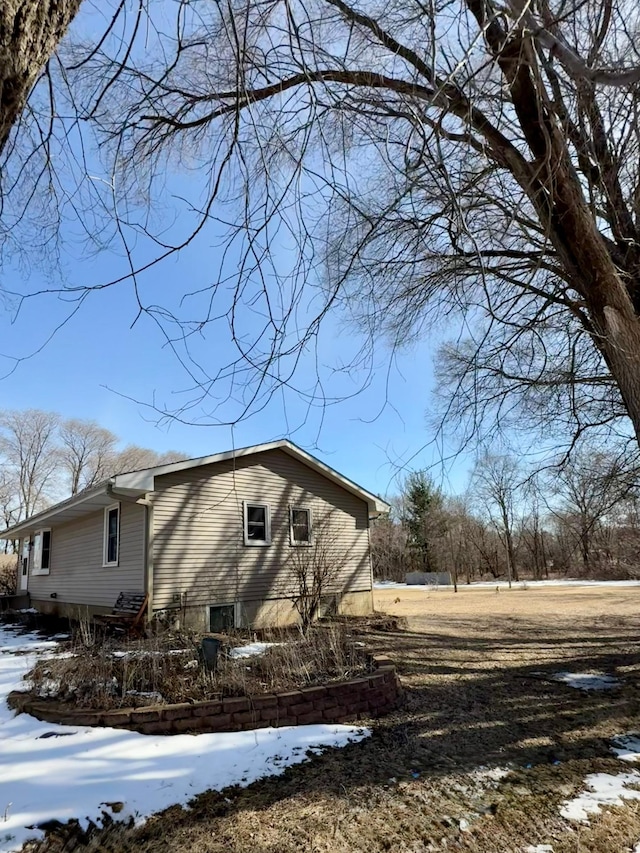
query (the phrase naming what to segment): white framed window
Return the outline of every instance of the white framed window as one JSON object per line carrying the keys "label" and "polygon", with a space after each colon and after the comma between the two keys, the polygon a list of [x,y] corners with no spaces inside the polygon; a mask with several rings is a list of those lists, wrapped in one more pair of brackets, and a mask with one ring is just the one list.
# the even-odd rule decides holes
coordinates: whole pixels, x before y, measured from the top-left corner
{"label": "white framed window", "polygon": [[51,551],[51,544],[52,538],[50,529],[43,529],[36,532],[33,537],[32,546],[31,575],[48,575],[50,571]]}
{"label": "white framed window", "polygon": [[271,527],[270,508],[267,504],[249,501],[243,501],[243,518],[244,544],[252,546],[266,546],[271,544]]}
{"label": "white framed window", "polygon": [[290,545],[311,545],[312,539],[312,516],[310,508],[290,506],[289,510],[290,520]]}
{"label": "white framed window", "polygon": [[104,513],[104,533],[103,556],[103,567],[117,566],[119,562],[120,511],[120,504],[116,503],[105,508]]}

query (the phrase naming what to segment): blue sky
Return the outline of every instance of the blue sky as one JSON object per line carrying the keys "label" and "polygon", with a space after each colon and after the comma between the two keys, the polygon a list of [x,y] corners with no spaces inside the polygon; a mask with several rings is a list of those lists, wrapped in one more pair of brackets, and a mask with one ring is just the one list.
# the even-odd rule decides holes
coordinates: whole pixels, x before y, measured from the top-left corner
{"label": "blue sky", "polygon": [[[0,313],[1,388],[5,407],[21,409],[30,407],[56,411],[66,417],[92,418],[121,436],[124,441],[162,450],[176,449],[195,456],[287,436],[364,486],[382,494],[393,488],[392,479],[403,462],[414,468],[435,464],[439,457],[438,448],[429,445],[433,438],[425,419],[433,379],[429,341],[395,354],[387,377],[390,353],[381,346],[376,358],[379,366],[371,386],[352,399],[309,412],[294,393],[277,392],[265,410],[234,427],[184,424],[173,421],[159,423],[160,416],[145,404],[157,403],[172,408],[180,401],[186,378],[176,358],[165,348],[159,331],[145,315],[132,327],[137,310],[128,285],[115,289],[93,293],[77,313],[40,351],[15,366],[13,359],[34,352],[68,312],[69,304],[52,294],[25,303],[16,318],[15,305],[4,306]],[[157,267],[151,276],[158,295],[171,292],[177,278],[196,267],[207,268],[207,250],[198,247]],[[68,283],[106,280],[111,275],[115,260],[108,251],[97,258],[74,264]],[[336,359],[349,357],[354,340],[354,330],[347,330],[337,317],[331,317],[325,328],[325,345]],[[45,273],[34,269],[26,282],[17,270],[4,270],[3,286],[37,289],[49,285]],[[200,349],[207,361],[228,360],[233,352],[228,337],[211,335]],[[462,460],[452,468],[450,486],[455,490],[464,486],[466,465]],[[345,387],[341,379],[327,385],[328,394]],[[353,387],[358,388],[361,377],[354,377]],[[225,406],[217,413],[224,416]]]}
{"label": "blue sky", "polygon": [[[213,418],[202,415],[212,410],[209,403],[186,416],[200,420],[199,425],[162,420],[148,403],[174,410],[191,395],[183,392],[190,382],[153,322],[144,314],[134,323],[138,312],[130,282],[93,293],[45,346],[41,346],[73,307],[68,298],[49,293],[23,303],[18,313],[16,300],[0,301],[0,370],[3,405],[8,408],[37,408],[59,412],[62,416],[94,419],[120,436],[124,443],[135,443],[161,451],[173,449],[197,456],[286,436],[364,486],[383,495],[393,491],[393,480],[403,464],[412,469],[437,465],[441,448],[425,423],[433,381],[431,357],[435,342],[426,340],[394,355],[389,371],[390,354],[381,343],[375,355],[376,370],[368,389],[331,407],[309,409],[293,391],[279,391],[260,413],[233,426],[216,426]],[[77,229],[67,222],[63,227],[59,270],[30,264],[28,271],[4,264],[0,283],[4,291],[33,292],[57,286],[58,280],[66,287],[95,285],[121,275],[127,265],[117,244],[96,254],[77,241]],[[142,275],[139,282],[146,303],[178,307],[181,293],[210,286],[218,276],[221,234],[213,225],[196,243]],[[360,342],[354,329],[346,326],[343,317],[331,315],[323,327],[320,356],[325,366],[349,362]],[[234,357],[226,321],[214,324],[194,341],[197,360],[211,372]],[[346,396],[360,388],[364,377],[351,369],[331,376],[325,368],[327,395]],[[455,492],[464,488],[469,461],[461,459],[434,475]],[[312,352],[300,368],[301,381],[309,388],[313,382],[315,366]],[[285,240],[274,258],[283,275],[293,260]],[[215,416],[225,421],[236,417],[237,405],[218,401]],[[79,26],[90,29],[96,18],[86,5]],[[255,329],[255,316],[245,310],[244,321],[248,335]],[[150,249],[136,236],[136,261]],[[233,285],[233,259],[223,269]],[[185,183],[182,176],[168,175],[168,188],[174,182]],[[13,361],[31,354],[24,362]],[[177,219],[176,230],[185,224]]]}

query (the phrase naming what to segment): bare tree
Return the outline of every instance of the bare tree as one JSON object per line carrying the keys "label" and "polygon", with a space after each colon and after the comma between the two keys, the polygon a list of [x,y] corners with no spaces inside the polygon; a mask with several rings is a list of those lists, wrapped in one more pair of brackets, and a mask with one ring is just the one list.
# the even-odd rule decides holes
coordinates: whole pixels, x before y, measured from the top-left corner
{"label": "bare tree", "polygon": [[[162,453],[130,444],[120,451],[116,449],[117,437],[110,431],[90,420],[70,419],[60,422],[58,414],[31,409],[22,411],[0,411],[0,523],[3,529],[45,507],[49,504],[116,474],[175,462],[186,458],[186,454],[175,451]],[[11,543],[5,543],[5,551]],[[61,476],[64,471],[69,477]]]}
{"label": "bare tree", "polygon": [[617,504],[608,514],[613,542],[613,569],[617,577],[632,577],[637,578],[640,573],[640,563],[639,559],[640,551],[640,506],[638,490],[635,486],[627,496]]}
{"label": "bare tree", "polygon": [[[469,583],[487,573],[497,578],[503,573],[506,562],[504,558],[504,548],[496,531],[486,519],[474,514],[471,508],[471,501],[468,495],[453,497],[441,495],[428,527],[430,554],[439,570],[450,574],[453,580]],[[399,519],[406,518],[407,510],[406,493],[389,501],[398,508],[390,516],[377,519],[372,525],[370,532],[374,577],[404,582],[409,571],[423,571],[423,557],[410,543],[409,530]]]}
{"label": "bare tree", "polygon": [[507,572],[508,581],[519,580],[514,541],[518,496],[518,492],[522,485],[522,475],[515,460],[509,456],[486,455],[477,462],[472,479],[472,489],[477,501],[487,514],[501,539],[506,552]]}
{"label": "bare tree", "polygon": [[446,517],[443,527],[446,543],[442,543],[441,548],[449,559],[444,558],[441,562],[442,567],[448,567],[456,585],[462,577],[468,585],[473,581],[479,563],[476,544],[478,531],[478,527],[484,527],[483,523],[472,515],[467,496],[446,499],[443,511]]}
{"label": "bare tree", "polygon": [[442,346],[436,356],[437,387],[430,421],[435,428],[442,428],[463,447],[479,438],[486,447],[496,440],[505,445],[514,444],[514,453],[525,434],[530,445],[538,439],[538,447],[563,448],[568,455],[587,434],[591,442],[630,439],[627,413],[614,380],[584,330],[580,328],[574,318],[555,311],[552,323],[549,317],[528,318],[515,316],[515,325],[493,323],[489,318],[485,324],[478,324],[470,337],[456,343]]}
{"label": "bare tree", "polygon": [[33,87],[61,40],[80,6],[82,0],[5,0],[0,7],[0,154],[7,143],[11,130],[20,117]]}
{"label": "bare tree", "polygon": [[531,573],[534,579],[539,579],[549,576],[548,570],[547,555],[545,547],[545,529],[544,520],[541,508],[544,500],[541,476],[531,476],[527,482],[525,491],[526,495],[527,511],[523,516],[519,531],[519,538],[529,555]]}
{"label": "bare tree", "polygon": [[6,471],[17,486],[17,496],[19,505],[18,514],[20,519],[32,514],[46,504],[49,490],[53,489],[58,460],[57,453],[57,437],[58,415],[33,409],[23,411],[8,411],[0,412],[0,456],[4,459]]}
{"label": "bare tree", "polygon": [[[19,520],[20,511],[20,506],[18,496],[18,490],[15,472],[9,470],[0,463],[0,523],[3,529],[7,529]],[[13,544],[8,540],[4,540],[3,550],[6,555],[12,550]]]}
{"label": "bare tree", "polygon": [[391,580],[403,582],[409,567],[409,558],[407,546],[407,533],[401,524],[389,515],[382,515],[372,522],[370,533],[372,564],[374,578],[384,580]]}
{"label": "bare tree", "polygon": [[499,535],[494,526],[476,518],[476,523],[471,529],[471,543],[477,554],[477,560],[481,574],[488,573],[495,579],[507,574],[509,570],[507,563],[504,546]]}
{"label": "bare tree", "polygon": [[[216,217],[231,226],[223,263],[237,247],[238,273],[229,292],[222,268],[201,316],[145,302],[136,289],[140,310],[153,317],[175,349],[217,321],[226,321],[239,351],[236,363],[193,371],[188,356],[183,362],[206,396],[217,382],[231,383],[241,394],[240,414],[260,405],[273,387],[292,386],[301,353],[314,342],[325,312],[341,305],[365,326],[374,342],[383,334],[394,347],[424,330],[427,321],[463,316],[471,335],[462,361],[495,377],[496,342],[514,356],[499,368],[498,380],[508,387],[555,387],[564,412],[581,413],[571,396],[583,386],[600,389],[640,435],[640,369],[638,277],[638,9],[628,0],[588,0],[569,8],[557,1],[451,0],[440,5],[370,0],[356,6],[342,0],[270,0],[266,5],[239,0],[197,7],[183,0],[162,13],[176,13],[171,25],[136,30],[135,14],[129,37],[105,42],[77,69],[70,62],[61,77],[72,97],[83,97],[89,122],[101,140],[112,143],[113,159],[105,182],[113,196],[110,215],[125,207],[128,215],[112,229],[130,247],[137,232],[158,242],[158,260],[184,246]],[[186,199],[184,231],[170,244],[163,223],[151,222],[145,211],[159,196],[167,163],[180,164],[182,157],[193,178],[194,199]],[[297,242],[296,269],[279,273],[274,237],[284,230]],[[264,322],[243,330],[242,308]],[[325,258],[325,278],[319,282],[318,258]],[[551,370],[539,370],[552,349]],[[300,330],[300,308],[310,321]]]}
{"label": "bare tree", "polygon": [[123,450],[115,452],[105,460],[104,468],[105,476],[112,476],[118,474],[180,461],[186,459],[185,454],[177,451],[169,451],[161,453],[135,445],[127,445]]}
{"label": "bare tree", "polygon": [[[67,46],[34,91],[30,105],[53,92],[61,102],[53,114],[65,129],[88,128],[87,149],[99,142],[106,163],[100,204],[91,206],[91,239],[124,241],[139,310],[153,318],[189,374],[191,388],[201,388],[177,414],[183,417],[220,383],[232,387],[219,406],[239,405],[231,421],[262,405],[274,388],[297,388],[309,401],[325,392],[295,384],[301,356],[315,341],[326,312],[340,306],[367,330],[371,340],[355,360],[361,367],[383,334],[393,347],[423,332],[428,322],[462,318],[468,338],[449,359],[458,372],[453,385],[474,425],[508,407],[503,390],[517,390],[533,413],[543,388],[576,431],[629,418],[640,436],[639,225],[640,170],[638,8],[629,0],[590,0],[568,7],[559,0],[449,0],[441,4],[368,0],[356,6],[344,0],[270,0],[265,5],[239,0],[197,6],[181,0],[162,10],[162,26],[139,26],[144,4],[122,0],[114,10],[124,30],[88,49]],[[144,299],[137,285],[137,273],[186,245],[215,219],[230,230],[209,297],[185,292],[184,313]],[[196,335],[224,322],[237,347],[237,358],[227,366],[198,364],[183,350]],[[180,231],[171,242],[156,203],[165,193],[166,164],[189,169],[183,218],[168,212]],[[294,268],[283,270],[276,237],[285,231],[296,244]],[[135,236],[157,241],[157,258],[136,263]],[[53,31],[60,34],[79,6],[61,3],[62,23],[50,14]],[[35,4],[9,4],[6,20]],[[80,301],[92,287],[80,285],[73,291]],[[76,172],[86,180],[87,164],[81,159]],[[480,373],[489,380],[488,386],[472,381]],[[227,269],[238,269],[228,289]]]}
{"label": "bare tree", "polygon": [[608,515],[626,499],[635,488],[634,467],[625,456],[609,454],[597,448],[575,457],[554,474],[550,485],[552,491],[560,501],[559,509],[553,511],[557,521],[567,532],[574,546],[578,548],[583,571],[589,571],[592,567],[594,542]]}
{"label": "bare tree", "polygon": [[106,477],[110,461],[113,457],[117,438],[112,432],[98,425],[94,420],[68,419],[61,423],[59,430],[59,438],[61,446],[60,455],[61,464],[67,471],[70,477],[71,495],[75,494],[80,490],[93,485]]}

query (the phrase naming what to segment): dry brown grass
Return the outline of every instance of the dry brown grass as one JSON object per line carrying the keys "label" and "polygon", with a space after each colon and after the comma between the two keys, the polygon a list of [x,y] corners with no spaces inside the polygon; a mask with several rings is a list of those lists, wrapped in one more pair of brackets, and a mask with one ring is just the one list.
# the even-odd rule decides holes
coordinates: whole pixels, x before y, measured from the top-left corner
{"label": "dry brown grass", "polygon": [[[155,853],[160,850],[175,853],[301,853],[305,851],[424,853],[428,851],[470,851],[474,853],[523,853],[529,844],[552,843],[555,853],[624,853],[640,840],[640,807],[636,802],[609,811],[585,828],[570,824],[559,816],[559,803],[581,789],[584,776],[595,771],[619,772],[629,768],[609,753],[610,737],[640,727],[640,589],[567,588],[505,591],[418,592],[390,590],[376,593],[377,605],[408,618],[408,628],[395,634],[370,634],[367,642],[395,657],[407,692],[406,708],[375,724],[373,737],[359,744],[326,754],[248,788],[200,795],[187,811],[176,806],[140,827],[111,827],[77,848],[95,853]],[[622,688],[606,693],[582,693],[546,678],[557,670],[615,672],[624,679]],[[477,772],[480,766],[511,768],[512,773],[498,784],[487,784]],[[50,841],[51,851],[63,850],[63,837]],[[461,819],[470,822],[467,832],[460,829]]]}
{"label": "dry brown grass", "polygon": [[453,617],[488,618],[502,620],[504,616],[523,618],[530,622],[540,620],[543,625],[561,624],[574,614],[582,619],[611,616],[618,617],[636,615],[640,602],[640,587],[631,586],[611,587],[579,586],[539,586],[514,583],[512,590],[501,586],[498,593],[495,588],[460,586],[457,594],[450,588],[425,587],[423,591],[412,588],[374,589],[374,605],[377,610],[400,616],[417,618],[442,617],[445,621]]}
{"label": "dry brown grass", "polygon": [[304,636],[297,632],[274,631],[264,637],[273,644],[261,655],[244,659],[228,656],[232,645],[241,645],[239,638],[222,644],[216,670],[212,673],[198,663],[199,639],[188,635],[160,636],[139,640],[113,639],[80,626],[70,647],[71,656],[47,659],[37,663],[28,678],[29,687],[35,695],[68,703],[76,707],[109,709],[127,706],[141,706],[290,690],[347,679],[364,673],[369,665],[361,642],[354,641],[345,623],[314,627]]}

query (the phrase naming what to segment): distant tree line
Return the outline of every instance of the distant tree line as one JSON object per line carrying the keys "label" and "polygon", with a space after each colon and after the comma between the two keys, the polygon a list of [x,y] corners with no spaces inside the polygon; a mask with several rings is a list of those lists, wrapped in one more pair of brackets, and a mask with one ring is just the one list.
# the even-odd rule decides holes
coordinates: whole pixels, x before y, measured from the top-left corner
{"label": "distant tree line", "polygon": [[[86,489],[111,476],[128,471],[174,462],[185,458],[186,454],[174,451],[161,454],[149,449],[130,444],[122,447],[119,437],[93,420],[75,419],[63,419],[58,414],[35,409],[0,411],[0,526],[4,529],[62,499]],[[4,551],[11,547],[9,543],[4,543]]]}
{"label": "distant tree line", "polygon": [[535,473],[527,472],[513,456],[487,455],[478,460],[464,495],[448,497],[425,471],[410,472],[396,496],[391,498],[392,512],[376,521],[371,531],[374,573],[377,578],[403,581],[410,571],[449,572],[455,582],[466,583],[482,579],[542,579],[567,576],[617,579],[640,576],[640,493],[637,470],[631,461],[612,452],[594,449],[581,451],[563,465]]}

